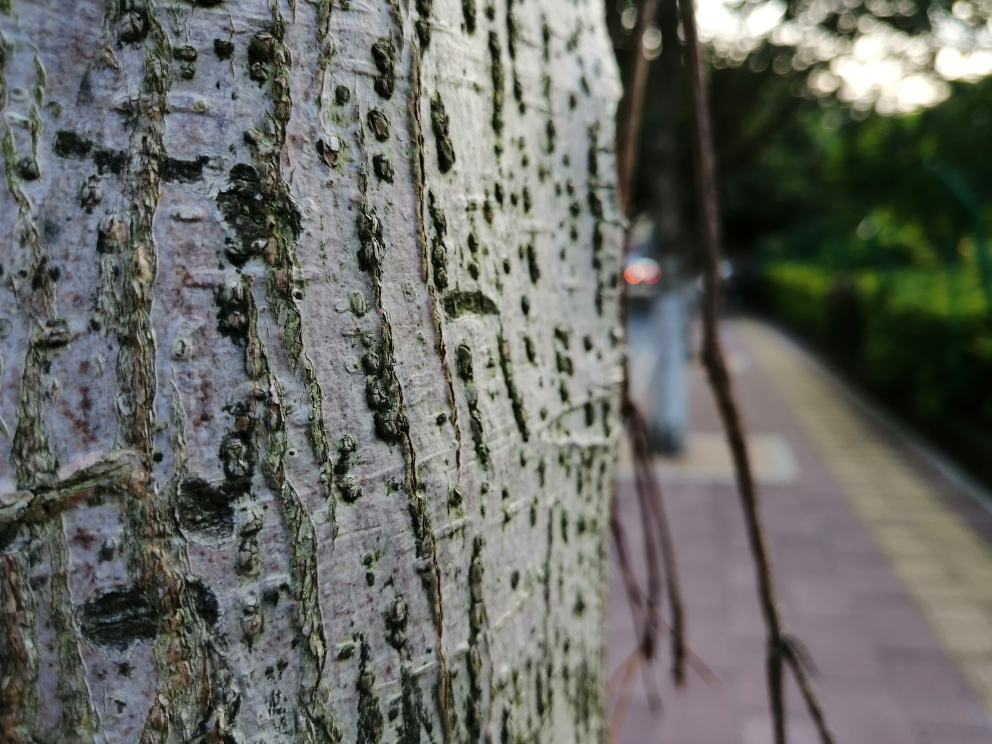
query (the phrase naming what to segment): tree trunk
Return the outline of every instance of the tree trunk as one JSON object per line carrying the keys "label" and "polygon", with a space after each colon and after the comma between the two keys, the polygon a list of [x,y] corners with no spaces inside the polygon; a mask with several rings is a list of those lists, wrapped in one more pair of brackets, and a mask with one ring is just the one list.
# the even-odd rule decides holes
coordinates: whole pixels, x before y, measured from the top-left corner
{"label": "tree trunk", "polygon": [[3,248],[0,271],[0,742],[438,742],[603,740],[607,510],[615,468],[622,348],[617,309],[620,234],[613,190],[613,115],[618,91],[600,4],[550,0],[369,2],[317,0],[0,0],[0,100],[5,187],[0,195]]}

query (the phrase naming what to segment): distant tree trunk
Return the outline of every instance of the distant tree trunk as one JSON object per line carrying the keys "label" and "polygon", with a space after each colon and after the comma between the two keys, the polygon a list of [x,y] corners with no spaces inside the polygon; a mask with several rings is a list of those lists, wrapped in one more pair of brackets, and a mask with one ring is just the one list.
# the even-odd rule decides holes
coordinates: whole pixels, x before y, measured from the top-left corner
{"label": "distant tree trunk", "polygon": [[613,114],[619,89],[599,5],[550,0],[375,3],[321,0],[0,0],[0,93],[3,169],[0,272],[0,733],[1,742],[352,742],[603,741],[607,522],[616,455],[621,334],[617,326],[619,231],[613,189]]}

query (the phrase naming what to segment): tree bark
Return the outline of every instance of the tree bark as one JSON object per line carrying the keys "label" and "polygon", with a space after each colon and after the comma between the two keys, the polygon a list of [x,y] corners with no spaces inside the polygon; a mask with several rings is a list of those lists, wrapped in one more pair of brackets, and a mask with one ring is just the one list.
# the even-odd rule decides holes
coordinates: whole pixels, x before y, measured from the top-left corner
{"label": "tree bark", "polygon": [[620,228],[614,192],[612,119],[619,90],[599,4],[548,0],[370,2],[317,0],[0,0],[0,129],[5,182],[0,193],[0,450],[0,742],[325,742],[603,741],[608,504],[616,465],[622,333],[618,326]]}

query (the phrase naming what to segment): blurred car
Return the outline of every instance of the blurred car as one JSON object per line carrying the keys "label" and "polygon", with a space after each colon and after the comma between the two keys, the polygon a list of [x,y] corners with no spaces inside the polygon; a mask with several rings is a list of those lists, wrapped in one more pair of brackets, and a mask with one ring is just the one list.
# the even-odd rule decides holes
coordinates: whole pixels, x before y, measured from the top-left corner
{"label": "blurred car", "polygon": [[662,277],[662,270],[655,259],[640,255],[631,255],[626,260],[623,274],[628,298],[633,299],[650,299],[656,297],[659,289],[658,284]]}

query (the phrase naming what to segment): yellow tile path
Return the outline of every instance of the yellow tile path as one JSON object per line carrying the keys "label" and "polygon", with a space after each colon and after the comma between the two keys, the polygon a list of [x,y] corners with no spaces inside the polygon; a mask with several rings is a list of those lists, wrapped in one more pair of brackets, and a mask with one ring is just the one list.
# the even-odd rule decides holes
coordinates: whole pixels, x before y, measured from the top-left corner
{"label": "yellow tile path", "polygon": [[823,459],[827,469],[929,625],[941,646],[961,671],[992,715],[992,549],[940,497],[931,486],[904,464],[904,455],[889,445],[837,384],[803,359],[783,338],[758,323],[743,321],[735,325],[758,364],[765,369]]}

